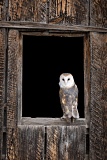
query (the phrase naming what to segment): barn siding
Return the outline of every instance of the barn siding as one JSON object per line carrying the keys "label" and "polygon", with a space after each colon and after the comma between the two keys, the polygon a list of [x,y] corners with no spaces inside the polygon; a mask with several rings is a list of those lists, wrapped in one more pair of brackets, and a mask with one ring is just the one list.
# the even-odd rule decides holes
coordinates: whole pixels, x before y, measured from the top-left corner
{"label": "barn siding", "polygon": [[6,15],[7,11],[6,7],[8,7],[6,3],[6,0],[0,0],[0,21],[2,21],[6,20],[6,16],[8,15]]}
{"label": "barn siding", "polygon": [[80,0],[82,1],[76,0],[66,0],[68,1],[63,0],[59,1],[60,0],[49,0],[51,1],[43,0],[37,0],[39,1],[34,0],[30,1],[31,0],[15,0],[17,1],[12,0],[10,1],[9,2],[9,11],[10,21],[24,21],[37,22],[41,22],[46,23],[48,22],[52,24],[57,24],[66,25],[64,24],[71,25],[75,24],[80,25],[88,25],[89,21],[89,1],[87,0]]}
{"label": "barn siding", "polygon": [[91,104],[90,109],[91,113],[90,126],[90,159],[93,160],[106,160],[107,158],[107,34],[99,33],[94,33],[91,33],[91,75]]}
{"label": "barn siding", "polygon": [[87,0],[66,0],[68,1],[63,0],[59,1],[61,0],[50,0],[49,7],[49,22],[53,24],[70,25],[86,25],[87,27],[88,23],[89,19],[88,20],[89,12],[89,1]]}
{"label": "barn siding", "polygon": [[5,101],[4,103],[5,91],[5,29],[0,29],[0,159],[1,159],[3,152],[2,148],[3,146],[3,127],[4,117],[3,119],[4,115],[4,105]]}
{"label": "barn siding", "polygon": [[10,21],[23,21],[38,22],[46,22],[46,1],[44,0],[31,0],[33,1],[29,0],[13,0],[9,1],[9,15]]}
{"label": "barn siding", "polygon": [[105,28],[103,27],[107,28],[107,0],[90,0],[90,25],[92,26],[101,27]]}
{"label": "barn siding", "polygon": [[45,128],[44,126],[28,125],[22,125],[18,126],[18,146],[19,144],[18,151],[18,159],[16,160],[43,160],[44,158],[44,151],[45,135]]}
{"label": "barn siding", "polygon": [[8,72],[7,89],[7,159],[10,160],[16,160],[18,155],[17,149],[17,132],[18,114],[18,95],[18,71],[17,64],[19,51],[19,32],[16,30],[10,30],[8,36]]}
{"label": "barn siding", "polygon": [[[25,160],[26,157],[33,160],[34,156],[33,153],[35,153],[39,160],[40,159],[46,158],[62,160],[61,157],[65,160],[80,160],[84,159],[85,151],[85,126],[49,126],[45,129],[43,125],[42,127],[36,126],[18,126],[18,117],[20,120],[20,116],[18,112],[18,103],[20,103],[18,100],[19,92],[18,83],[21,83],[20,78],[18,72],[19,68],[17,66],[21,64],[19,59],[20,49],[19,45],[20,41],[19,36],[19,32],[18,27],[21,28],[20,22],[22,22],[23,31],[30,31],[31,27],[37,29],[37,30],[42,28],[42,31],[51,30],[51,32],[56,30],[58,33],[61,29],[61,34],[67,33],[67,30],[75,32],[85,32],[95,31],[94,33],[90,33],[90,37],[85,37],[86,44],[85,48],[86,54],[88,54],[89,58],[87,58],[87,64],[85,64],[85,79],[88,80],[89,78],[89,84],[87,80],[86,88],[88,93],[85,97],[85,105],[86,107],[85,112],[86,116],[86,120],[89,126],[90,148],[90,160],[107,160],[107,34],[96,32],[107,32],[104,28],[107,28],[107,0],[60,0],[52,0],[48,1],[44,0],[0,0],[0,22],[4,21],[1,26],[0,31],[0,159],[2,159],[6,148],[4,148],[3,143],[5,143],[7,150],[6,158],[9,160]],[[7,28],[11,28],[11,26],[18,29],[9,31],[9,36],[6,32]],[[8,47],[8,52],[8,57],[4,57],[6,53]],[[40,147],[41,142],[45,147],[45,149]],[[7,124],[6,131],[3,125],[4,123]],[[49,27],[48,25],[42,25],[42,23],[49,23]],[[4,134],[4,140],[7,142],[3,142],[3,132]],[[37,151],[31,151],[36,147]],[[75,28],[75,25],[79,25],[80,27]],[[7,39],[6,41],[8,35],[8,46],[7,48]],[[7,110],[4,110],[4,106],[6,106]],[[90,60],[90,51],[91,53],[91,63]],[[90,71],[90,62],[91,64],[91,74]],[[30,22],[39,22],[37,23],[28,23]],[[68,28],[65,26],[73,26]],[[8,65],[8,69],[6,69],[6,65]],[[8,74],[4,73],[8,70]],[[55,146],[59,143],[59,147]],[[9,24],[9,21],[14,22]],[[33,142],[31,147],[30,142]],[[39,135],[42,137],[38,139]],[[26,141],[27,143],[24,147],[25,142]],[[89,98],[91,93],[91,99]],[[26,145],[27,149],[24,149]],[[4,23],[4,29],[3,29],[3,24]],[[8,58],[8,61],[5,59]],[[85,58],[87,57],[85,54]]]}
{"label": "barn siding", "polygon": [[86,151],[85,152],[86,140],[86,127],[85,125],[81,126],[76,125],[74,126],[56,126],[58,125],[53,126],[49,126],[27,125],[21,125],[19,126],[18,127],[18,146],[19,144],[18,151],[18,160],[63,160],[84,160]]}

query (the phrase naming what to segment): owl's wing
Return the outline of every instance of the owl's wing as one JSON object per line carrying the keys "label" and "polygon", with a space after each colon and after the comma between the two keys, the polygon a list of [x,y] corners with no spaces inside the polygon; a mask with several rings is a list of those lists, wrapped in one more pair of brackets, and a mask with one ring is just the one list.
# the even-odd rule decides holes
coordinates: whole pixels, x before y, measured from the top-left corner
{"label": "owl's wing", "polygon": [[72,116],[75,118],[79,118],[79,113],[77,108],[78,104],[78,89],[76,83],[75,85],[75,99],[73,103],[72,110]]}
{"label": "owl's wing", "polygon": [[75,98],[78,98],[78,88],[76,84],[75,83],[75,88],[74,95],[75,93]]}
{"label": "owl's wing", "polygon": [[73,102],[72,111],[72,116],[75,118],[79,118],[79,113],[77,108],[78,102],[78,97],[74,99],[76,100]]}
{"label": "owl's wing", "polygon": [[63,93],[61,88],[59,91],[60,104],[61,104],[62,111],[64,109],[63,106],[64,106],[63,103]]}
{"label": "owl's wing", "polygon": [[61,107],[63,112],[63,115],[65,115],[69,112],[69,108],[67,102],[68,104],[68,99],[67,101],[68,98],[66,94],[64,93],[62,89],[60,89],[59,94]]}

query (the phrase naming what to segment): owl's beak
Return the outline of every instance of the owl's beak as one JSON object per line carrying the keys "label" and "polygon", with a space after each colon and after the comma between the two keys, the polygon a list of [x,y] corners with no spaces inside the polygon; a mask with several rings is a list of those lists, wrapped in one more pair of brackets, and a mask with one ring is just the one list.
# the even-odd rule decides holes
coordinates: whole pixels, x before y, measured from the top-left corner
{"label": "owl's beak", "polygon": [[67,85],[67,81],[64,81],[65,85]]}

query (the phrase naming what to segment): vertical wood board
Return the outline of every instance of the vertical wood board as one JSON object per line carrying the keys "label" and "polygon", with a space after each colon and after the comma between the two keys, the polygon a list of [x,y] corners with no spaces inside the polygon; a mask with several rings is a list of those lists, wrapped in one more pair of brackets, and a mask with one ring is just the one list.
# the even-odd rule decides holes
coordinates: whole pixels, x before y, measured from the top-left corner
{"label": "vertical wood board", "polygon": [[45,134],[45,128],[44,126],[26,125],[24,125],[20,126],[22,125],[18,126],[18,147],[19,145],[18,150],[18,160],[43,160],[44,158],[44,150]]}
{"label": "vertical wood board", "polygon": [[17,1],[12,0],[10,1],[9,2],[9,11],[10,21],[23,21],[38,22],[46,22],[46,0],[31,0],[33,1],[29,0],[15,0]]}
{"label": "vertical wood board", "polygon": [[50,0],[49,3],[49,22],[55,24],[71,25],[75,24],[76,25],[86,25],[86,26],[88,25],[89,7],[89,0],[80,0],[82,1],[78,0]]}
{"label": "vertical wood board", "polygon": [[107,28],[107,0],[90,0],[90,25],[93,26],[103,27]]}
{"label": "vertical wood board", "polygon": [[47,135],[46,156],[46,160],[50,159],[51,160],[84,160],[85,156],[85,145],[86,143],[85,138],[86,126],[48,126],[47,129]]}
{"label": "vertical wood board", "polygon": [[0,21],[2,21],[6,20],[6,0],[0,0]]}
{"label": "vertical wood board", "polygon": [[90,159],[93,160],[106,160],[107,158],[107,95],[106,97],[107,93],[107,34],[99,33],[91,33],[91,75],[91,105],[90,112],[91,110],[90,129]]}
{"label": "vertical wood board", "polygon": [[18,77],[18,72],[17,63],[19,51],[19,32],[16,30],[10,30],[8,36],[8,73],[7,90],[7,159],[10,160],[16,160],[17,158],[17,132],[18,110]]}
{"label": "vertical wood board", "polygon": [[4,116],[3,112],[4,114],[4,110],[3,106],[4,108],[4,103],[5,89],[5,31],[4,29],[0,29],[0,160],[2,155],[3,140],[3,126]]}
{"label": "vertical wood board", "polygon": [[90,39],[89,34],[86,34],[84,37],[84,112],[85,110],[84,115],[86,116],[84,116],[86,121],[87,127],[89,127],[90,119],[90,73],[91,67],[90,69],[91,63],[90,48]]}
{"label": "vertical wood board", "polygon": [[86,142],[86,126],[70,126],[68,127],[67,128],[67,134],[68,150],[68,160],[83,160],[85,159],[86,149],[85,150]]}

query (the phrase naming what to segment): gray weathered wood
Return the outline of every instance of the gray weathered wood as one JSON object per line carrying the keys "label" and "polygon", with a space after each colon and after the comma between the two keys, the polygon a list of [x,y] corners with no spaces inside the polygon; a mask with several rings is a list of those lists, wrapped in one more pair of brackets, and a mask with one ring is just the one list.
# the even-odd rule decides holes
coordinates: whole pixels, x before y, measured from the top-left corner
{"label": "gray weathered wood", "polygon": [[68,126],[67,129],[67,134],[68,150],[68,160],[70,159],[71,160],[83,160],[85,159],[86,149],[85,151],[86,141],[86,134],[85,136],[86,132],[86,127],[84,126],[79,125],[75,126]]}
{"label": "gray weathered wood", "polygon": [[9,15],[10,21],[26,21],[41,22],[46,22],[46,0],[37,0],[39,1],[34,0],[30,1],[32,0],[15,0],[17,1],[12,0],[10,1],[9,2]]}
{"label": "gray weathered wood", "polygon": [[19,125],[18,128],[18,146],[19,144],[18,151],[18,159],[16,160],[43,160],[44,158],[44,150],[45,134],[45,128],[44,126],[26,125]]}
{"label": "gray weathered wood", "polygon": [[[107,0],[37,0],[0,0],[0,159],[15,160],[41,160],[46,158],[46,160],[84,160],[86,147],[85,132],[86,128],[89,127],[90,147],[90,160],[107,160]],[[33,118],[23,117],[21,121],[22,101],[21,103],[22,87],[22,76],[21,78],[22,70],[22,38],[19,33],[19,31],[28,34],[32,32],[32,35],[47,36],[63,36],[67,37],[71,36],[84,37],[84,93],[85,119],[81,119],[75,120],[70,124],[63,120],[61,122],[60,118]],[[7,146],[7,152],[6,159],[3,149],[3,131],[7,137],[7,144],[5,150]],[[5,112],[4,114],[4,106],[7,106],[7,127],[4,121]],[[8,45],[6,41],[8,34],[6,36],[6,29],[9,29]],[[8,57],[5,57],[5,53],[8,48]],[[90,38],[87,32],[95,32],[90,34]],[[6,103],[6,99],[8,104],[4,105],[4,100]],[[5,124],[5,127],[3,127],[3,121]],[[8,74],[3,72],[8,71]],[[18,124],[22,124],[19,127]],[[8,69],[6,68],[8,64]],[[23,33],[20,34],[23,36]]]}
{"label": "gray weathered wood", "polygon": [[64,160],[68,159],[68,150],[67,146],[68,148],[67,138],[68,134],[67,136],[67,127],[65,126],[60,126],[59,129],[59,133],[60,133],[58,138],[59,138],[58,150],[59,149],[58,155],[58,159],[60,160]]}
{"label": "gray weathered wood", "polygon": [[3,116],[4,108],[3,110],[4,104],[5,89],[5,29],[0,29],[0,160],[1,158],[3,153],[2,148],[3,150],[2,146],[3,148],[3,126],[4,116],[3,118],[4,114]]}
{"label": "gray weathered wood", "polygon": [[87,124],[87,127],[89,127],[90,119],[90,69],[91,71],[90,66],[91,61],[90,52],[90,43],[89,34],[85,34],[84,39],[84,104],[85,108],[84,106],[85,114],[84,112],[86,121]]}
{"label": "gray weathered wood", "polygon": [[46,144],[47,142],[46,149],[46,160],[50,159],[51,160],[59,160],[59,154],[58,156],[59,150],[59,144],[60,134],[61,130],[60,132],[60,127],[56,126],[48,126],[47,129],[47,133]]}
{"label": "gray weathered wood", "polygon": [[90,125],[90,159],[93,160],[106,160],[107,158],[107,34],[97,33],[93,32],[95,33],[91,33],[90,39],[91,37],[91,106],[90,110],[91,114]]}
{"label": "gray weathered wood", "polygon": [[8,73],[7,90],[7,159],[10,160],[16,160],[17,158],[17,153],[18,155],[17,148],[17,125],[18,117],[17,119],[18,109],[18,81],[18,72],[17,63],[19,51],[19,32],[16,30],[11,30],[9,31],[8,40]]}
{"label": "gray weathered wood", "polygon": [[61,0],[62,1],[54,0],[49,0],[51,1],[43,0],[38,0],[40,1],[32,0],[33,1],[27,0],[15,0],[17,1],[12,0],[10,1],[9,2],[9,20],[12,21],[24,21],[41,22],[45,22],[65,24],[71,25],[73,24],[77,24],[88,25],[88,20],[89,20],[88,16],[89,12],[89,1],[85,0],[80,0],[82,1],[76,0],[77,1],[71,0],[72,1],[68,0],[67,1]]}
{"label": "gray weathered wood", "polygon": [[90,25],[93,26],[103,27],[107,28],[107,0],[90,0]]}
{"label": "gray weathered wood", "polygon": [[51,160],[84,160],[85,158],[85,143],[86,143],[85,139],[86,127],[85,125],[81,126],[82,125],[78,125],[74,126],[47,126],[47,138],[46,143],[47,141],[46,150],[46,160],[50,159]]}
{"label": "gray weathered wood", "polygon": [[85,0],[65,0],[67,1],[63,0],[50,0],[49,3],[49,23],[55,24],[66,25],[75,25],[73,24],[82,25],[86,25],[86,26],[88,25],[89,17],[88,18],[89,10],[89,1]]}
{"label": "gray weathered wood", "polygon": [[77,119],[73,119],[75,120],[71,123],[69,123],[65,120],[63,120],[59,118],[41,118],[43,117],[39,118],[34,118],[26,117],[22,117],[21,124],[22,125],[45,125],[43,126],[52,125],[62,125],[66,126],[73,125],[86,125],[85,118],[81,119],[83,118]]}
{"label": "gray weathered wood", "polygon": [[34,31],[40,30],[42,29],[43,31],[50,30],[51,32],[54,31],[58,31],[56,32],[63,31],[63,33],[65,33],[69,31],[85,32],[93,31],[94,33],[94,31],[97,32],[107,32],[107,28],[104,28],[92,26],[78,25],[68,26],[64,25],[52,24],[47,24],[32,22],[15,22],[10,21],[6,22],[0,22],[0,27],[2,28],[6,27],[5,28],[22,29],[26,29],[26,31],[28,31],[32,29],[36,29]]}
{"label": "gray weathered wood", "polygon": [[2,21],[6,20],[6,1],[2,0],[0,0],[0,21]]}

